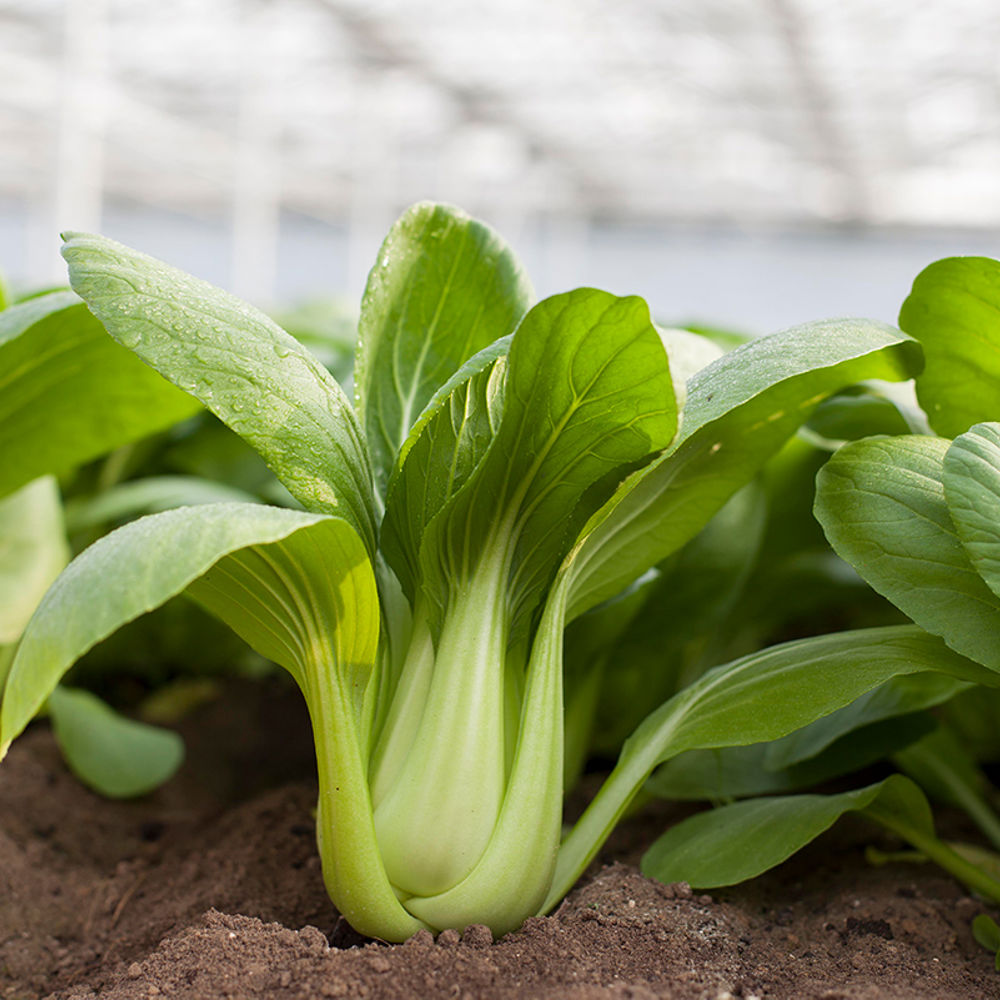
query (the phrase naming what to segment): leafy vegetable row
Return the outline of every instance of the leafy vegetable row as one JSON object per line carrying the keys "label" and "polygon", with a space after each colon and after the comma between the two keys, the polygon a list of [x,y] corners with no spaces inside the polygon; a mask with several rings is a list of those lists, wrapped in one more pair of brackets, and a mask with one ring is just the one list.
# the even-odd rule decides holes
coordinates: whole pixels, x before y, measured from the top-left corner
{"label": "leafy vegetable row", "polygon": [[[726,795],[779,791],[851,767],[828,758],[843,735],[869,726],[868,761],[903,746],[870,728],[931,707],[974,685],[998,687],[997,663],[884,592],[916,622],[850,630],[758,648],[774,631],[738,614],[741,595],[774,593],[789,577],[768,570],[810,552],[809,572],[847,594],[807,525],[804,550],[782,543],[782,524],[799,519],[818,451],[795,436],[808,420],[815,437],[852,427],[909,430],[913,419],[876,391],[838,392],[865,380],[904,381],[921,371],[922,348],[899,330],[865,320],[825,321],[746,343],[721,356],[702,337],[656,330],[641,299],[582,288],[535,302],[521,266],[497,234],[455,209],[425,203],[404,213],[383,244],[362,301],[353,404],[324,365],[273,321],[230,295],[105,238],[71,233],[64,249],[74,290],[114,340],[105,337],[72,296],[41,298],[6,327],[30,364],[47,324],[73,309],[100,348],[135,365],[145,379],[148,427],[126,414],[109,423],[94,393],[95,428],[34,465],[29,445],[10,473],[9,490],[175,421],[201,404],[257,451],[287,490],[286,506],[218,501],[171,509],[128,523],[79,554],[49,589],[16,646],[0,709],[0,753],[46,703],[55,712],[62,678],[83,654],[129,622],[185,593],[295,679],[311,713],[319,774],[318,843],[328,893],[357,931],[399,941],[419,929],[488,924],[497,935],[556,905],[651,776],[663,795],[687,781],[700,794],[706,755],[725,764]],[[676,826],[647,856],[646,869],[662,877],[739,879],[774,864],[849,808],[877,816],[965,878],[967,861],[937,849],[926,803],[913,783],[899,776],[840,798],[739,804],[739,827],[721,809]],[[602,743],[619,761],[572,831],[562,833],[562,799],[592,745]],[[662,668],[652,686],[658,616],[687,602],[692,614],[659,645]],[[780,828],[731,861],[733,830]],[[827,483],[856,452],[879,441],[844,446],[824,473]],[[775,781],[762,783],[752,761],[764,753]],[[700,641],[728,622],[738,624],[726,641]],[[696,582],[727,601],[694,600]],[[627,710],[609,725],[606,708],[617,699]],[[851,560],[867,580],[869,559]]]}

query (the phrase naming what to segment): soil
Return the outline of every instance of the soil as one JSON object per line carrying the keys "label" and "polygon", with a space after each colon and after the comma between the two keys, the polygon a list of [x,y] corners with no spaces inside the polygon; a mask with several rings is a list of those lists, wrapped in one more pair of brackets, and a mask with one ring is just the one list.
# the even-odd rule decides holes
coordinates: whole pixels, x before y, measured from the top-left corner
{"label": "soil", "polygon": [[278,684],[238,687],[184,723],[189,755],[181,773],[157,793],[139,801],[109,803],[89,793],[67,772],[47,727],[38,724],[16,743],[0,769],[0,997],[113,1000],[320,997],[590,1000],[734,1000],[972,1000],[1000,997],[1000,974],[971,937],[970,920],[985,908],[949,878],[931,868],[897,863],[873,869],[864,861],[864,845],[879,835],[861,824],[843,824],[779,869],[747,885],[706,895],[644,879],[636,867],[643,845],[681,813],[661,804],[626,825],[557,912],[495,942],[484,926],[440,934],[436,941],[426,931],[395,947],[363,940],[338,918],[324,892],[314,843],[312,757],[307,720],[297,695]]}

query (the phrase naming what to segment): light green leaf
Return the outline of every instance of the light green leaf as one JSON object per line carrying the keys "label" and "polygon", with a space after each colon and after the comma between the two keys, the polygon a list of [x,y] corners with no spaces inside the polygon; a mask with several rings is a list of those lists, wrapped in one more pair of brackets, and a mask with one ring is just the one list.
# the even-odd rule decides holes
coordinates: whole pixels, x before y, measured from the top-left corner
{"label": "light green leaf", "polygon": [[473,472],[491,444],[502,413],[506,358],[511,338],[505,337],[477,354],[439,389],[415,423],[400,450],[388,488],[380,545],[411,601],[415,601],[420,576],[419,551],[426,525],[444,508]]}
{"label": "light green leaf", "polygon": [[258,498],[240,489],[233,488],[222,483],[193,476],[149,476],[142,479],[127,481],[90,496],[76,496],[65,504],[65,516],[68,529],[71,533],[134,518],[140,515],[160,512],[180,506],[225,502],[259,502]]}
{"label": "light green leaf", "polygon": [[1000,262],[986,257],[953,257],[933,263],[917,276],[910,294],[902,306],[899,320],[901,328],[920,341],[926,356],[926,369],[916,380],[918,397],[934,430],[942,436],[953,437],[966,431],[975,423],[1000,417]]}
{"label": "light green leaf", "polygon": [[625,467],[668,445],[676,430],[677,416],[667,357],[649,318],[647,304],[637,297],[621,298],[593,289],[580,289],[543,300],[528,313],[515,333],[508,356],[503,416],[487,455],[448,507],[427,528],[422,549],[423,575],[431,599],[444,608],[450,591],[469,578],[482,552],[514,540],[510,593],[515,623],[530,613],[587,514],[609,493]]}
{"label": "light green leaf", "polygon": [[735,491],[745,485],[808,417],[817,403],[842,387],[870,377],[897,381],[911,376],[920,366],[920,347],[891,327],[867,320],[842,320],[811,324],[747,343],[707,367],[690,379],[680,438],[667,453],[629,477],[583,529],[572,558],[573,585],[570,618],[617,592],[645,569],[669,555],[695,535]]}
{"label": "light green leaf", "polygon": [[174,387],[109,338],[100,324],[73,293],[57,291],[8,308],[0,314],[0,489],[0,497],[42,474],[56,474],[136,439],[170,426],[200,409],[197,402]]}
{"label": "light green leaf", "polygon": [[350,522],[374,552],[375,518],[370,466],[361,431],[347,398],[332,376],[303,346],[258,310],[203,281],[103,237],[69,233],[63,248],[73,286],[113,337],[170,380],[200,400],[263,456],[290,492],[309,510],[336,514]]}
{"label": "light green leaf", "polygon": [[711,888],[735,884],[754,877],[778,865],[821,834],[847,812],[862,812],[882,798],[889,809],[904,814],[908,822],[933,835],[933,825],[928,805],[917,787],[905,777],[894,775],[877,784],[835,795],[802,795],[748,800],[701,813],[680,822],[658,838],[642,858],[642,874],[666,883],[686,881],[694,888]]}
{"label": "light green leaf", "polygon": [[222,558],[245,547],[281,540],[298,530],[323,520],[323,516],[251,504],[217,504],[171,510],[131,523],[99,540],[74,560],[48,591],[24,633],[7,681],[0,717],[0,756],[47,699],[64,673],[82,654],[130,620],[156,608],[178,594]]}
{"label": "light green leaf", "polygon": [[54,733],[69,767],[83,782],[102,795],[115,798],[133,797],[148,793],[170,778],[181,764],[184,756],[184,743],[175,732],[132,720],[117,713],[92,693],[80,689],[57,686],[47,700]]}
{"label": "light green leaf", "polygon": [[942,439],[919,436],[867,439],[844,446],[822,469],[817,479],[816,515],[835,551],[853,566],[868,583],[927,631],[940,636],[955,650],[992,669],[1000,670],[1000,598],[991,592],[973,566],[956,533],[942,487],[943,461],[949,442]]}
{"label": "light green leaf", "polygon": [[52,477],[42,477],[0,500],[0,645],[14,643],[20,636],[43,595],[69,560],[69,547],[65,537],[58,486]]}
{"label": "light green leaf", "polygon": [[779,645],[714,668],[648,716],[624,745],[617,765],[561,847],[556,876],[545,908],[560,900],[597,851],[655,766],[686,750],[745,745],[777,739],[844,706],[893,677],[925,671],[940,672],[962,680],[1000,686],[999,676],[950,651],[940,640],[910,625],[842,632]]}
{"label": "light green leaf", "polygon": [[411,207],[395,224],[383,244],[362,300],[355,382],[357,401],[380,485],[384,488],[398,451],[417,418],[438,388],[469,358],[499,338],[511,333],[530,303],[533,292],[514,253],[493,230],[452,207],[424,202]]}
{"label": "light green leaf", "polygon": [[1000,595],[1000,423],[983,423],[975,426],[955,440],[945,454],[941,479],[949,513],[960,540],[975,569],[995,595]]}

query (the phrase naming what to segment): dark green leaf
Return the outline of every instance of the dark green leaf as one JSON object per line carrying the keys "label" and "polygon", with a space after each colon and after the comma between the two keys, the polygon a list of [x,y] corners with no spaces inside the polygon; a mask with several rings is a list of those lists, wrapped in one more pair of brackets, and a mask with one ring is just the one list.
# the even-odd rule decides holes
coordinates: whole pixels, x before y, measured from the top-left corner
{"label": "dark green leaf", "polygon": [[866,810],[882,797],[887,808],[904,813],[908,821],[932,833],[933,827],[926,802],[914,784],[902,776],[894,775],[874,785],[835,795],[802,795],[748,800],[695,815],[677,824],[660,837],[644,855],[641,866],[643,874],[666,883],[686,880],[693,888],[710,888],[735,884],[756,876],[781,863],[825,831],[845,813]]}
{"label": "dark green leaf", "polygon": [[200,408],[197,402],[165,381],[112,339],[74,294],[60,291],[12,306],[0,314],[0,487],[0,497],[42,474],[57,474],[129,442],[175,424]]}

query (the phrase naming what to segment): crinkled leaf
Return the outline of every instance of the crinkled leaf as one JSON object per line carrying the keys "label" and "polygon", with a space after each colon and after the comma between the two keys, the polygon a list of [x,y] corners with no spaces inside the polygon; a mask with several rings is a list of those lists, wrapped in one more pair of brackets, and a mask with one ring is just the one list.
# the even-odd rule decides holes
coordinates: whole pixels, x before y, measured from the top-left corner
{"label": "crinkled leaf", "polygon": [[128,442],[173,425],[198,410],[200,405],[140,362],[132,353],[114,342],[74,293],[57,291],[8,308],[0,314],[0,485],[0,497],[42,474],[58,474]]}
{"label": "crinkled leaf", "polygon": [[49,696],[48,706],[54,732],[68,766],[83,782],[102,795],[115,798],[133,797],[148,793],[173,776],[184,758],[184,743],[175,732],[129,719],[119,714],[90,692],[58,685]]}
{"label": "crinkled leaf", "polygon": [[641,867],[643,874],[666,883],[686,880],[693,888],[710,888],[735,884],[754,877],[779,864],[831,827],[845,812],[861,812],[878,803],[925,832],[934,833],[928,805],[916,785],[903,776],[894,775],[877,784],[835,795],[801,795],[749,800],[700,813],[675,825],[657,840],[643,856]]}
{"label": "crinkled leaf", "polygon": [[975,569],[995,595],[1000,595],[1000,423],[983,423],[975,426],[955,440],[945,454],[941,478],[949,513],[959,538]]}
{"label": "crinkled leaf", "polygon": [[170,380],[200,400],[263,456],[284,485],[309,510],[336,514],[350,522],[374,552],[375,520],[371,470],[361,431],[351,405],[332,375],[300,344],[265,315],[235,297],[168,265],[103,237],[69,233],[63,248],[74,288],[113,337]]}
{"label": "crinkled leaf", "polygon": [[487,451],[496,432],[502,411],[506,357],[511,337],[505,337],[475,355],[438,390],[412,428],[397,457],[397,463],[389,483],[380,544],[410,599],[414,601],[420,577],[419,552],[425,528],[465,483]]}
{"label": "crinkled leaf", "polygon": [[0,645],[11,644],[18,639],[42,597],[69,560],[69,548],[65,536],[58,486],[52,477],[41,477],[0,500]]}
{"label": "crinkled leaf", "polygon": [[817,478],[816,514],[833,548],[875,589],[926,630],[942,637],[952,648],[992,669],[1000,670],[1000,599],[988,588],[974,568],[957,535],[946,501],[942,484],[943,462],[949,441],[921,436],[867,439],[844,446],[826,465]]}
{"label": "crinkled leaf", "polygon": [[846,385],[870,378],[897,380],[911,377],[921,364],[920,347],[895,329],[871,320],[842,320],[811,324],[750,342],[714,362],[690,379],[680,438],[667,453],[631,475],[585,526],[573,554],[570,618],[612,595],[651,565],[665,558],[694,536],[735,491],[749,481],[770,456],[776,453],[822,399]]}
{"label": "crinkled leaf", "polygon": [[844,706],[893,677],[933,670],[967,681],[1000,686],[998,675],[950,651],[940,640],[913,626],[897,626],[836,633],[778,645],[713,669],[647,717],[625,744],[614,770],[562,845],[554,885],[547,899],[546,908],[562,897],[598,850],[654,767],[686,750],[745,745],[777,739]]}
{"label": "crinkled leaf", "polygon": [[934,430],[942,436],[953,437],[966,431],[975,423],[1000,417],[1000,262],[986,257],[953,257],[933,263],[917,276],[910,294],[902,306],[899,320],[901,328],[920,341],[926,356],[926,369],[916,380],[918,397]]}
{"label": "crinkled leaf", "polygon": [[380,485],[384,488],[398,451],[421,412],[437,390],[469,357],[512,331],[530,304],[531,288],[518,260],[495,231],[451,206],[420,203],[410,208],[395,224],[383,244],[362,300],[355,382],[357,401]]}

